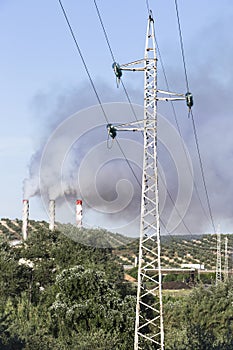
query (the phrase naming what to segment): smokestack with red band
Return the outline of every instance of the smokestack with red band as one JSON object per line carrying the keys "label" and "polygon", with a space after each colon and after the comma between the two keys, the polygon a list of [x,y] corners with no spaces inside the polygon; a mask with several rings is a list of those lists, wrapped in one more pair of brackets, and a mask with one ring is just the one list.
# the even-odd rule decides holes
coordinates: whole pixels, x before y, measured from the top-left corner
{"label": "smokestack with red band", "polygon": [[54,231],[55,225],[55,200],[50,200],[49,203],[49,216],[50,220],[49,229],[52,231]]}
{"label": "smokestack with red band", "polygon": [[23,200],[23,204],[22,221],[22,232],[23,240],[26,240],[28,236],[28,228],[29,212],[29,201],[25,199]]}
{"label": "smokestack with red band", "polygon": [[76,203],[76,221],[77,227],[82,227],[82,200],[77,200]]}

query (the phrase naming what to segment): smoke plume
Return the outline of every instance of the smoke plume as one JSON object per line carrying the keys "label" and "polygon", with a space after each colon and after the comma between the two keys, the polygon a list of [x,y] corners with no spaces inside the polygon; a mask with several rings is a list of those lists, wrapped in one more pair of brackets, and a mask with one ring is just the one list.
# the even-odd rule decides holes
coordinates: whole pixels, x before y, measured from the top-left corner
{"label": "smoke plume", "polygon": [[[35,97],[34,108],[39,111],[40,127],[37,150],[32,156],[29,167],[29,177],[24,180],[24,198],[40,195],[44,198],[56,199],[58,204],[82,198],[87,208],[94,208],[98,211],[92,212],[92,217],[98,227],[104,221],[111,227],[113,219],[121,224],[127,221],[132,226],[137,222],[140,211],[142,152],[142,135],[129,135],[122,137],[127,155],[131,160],[135,175],[130,170],[114,142],[110,151],[107,147],[106,121],[100,106],[92,107],[96,105],[96,99],[87,83],[79,88],[73,89],[57,94],[41,94]],[[232,118],[231,103],[231,59],[233,52],[233,46],[231,38],[231,19],[227,17],[217,23],[213,23],[189,43],[186,52],[188,67],[190,89],[194,96],[194,106],[193,111],[198,133],[198,138],[209,196],[215,224],[220,223],[223,231],[231,233],[233,222],[233,211],[232,207],[233,187],[231,168],[233,161],[233,144],[231,132]],[[190,204],[183,210],[181,203],[179,209],[184,211],[183,220],[192,233],[214,232],[210,221],[191,122],[185,106],[179,102],[175,106],[183,139],[190,155],[194,172],[193,177],[205,211],[204,213],[194,190]],[[159,158],[161,174],[164,174],[165,182],[171,196],[176,202],[179,192],[175,160],[167,156],[167,151],[163,144],[159,141]],[[170,59],[166,76],[174,83],[170,87],[171,91],[185,92],[182,66]],[[135,120],[130,107],[124,108],[119,103],[119,108],[105,106],[110,123],[121,123]],[[113,89],[101,82],[97,87],[103,103],[127,100],[120,89]],[[159,183],[162,207],[162,218],[165,223],[169,222],[174,206],[160,177]],[[170,105],[158,104],[159,112],[175,125]],[[136,91],[131,88],[129,94],[134,103],[142,104],[142,91]],[[187,227],[181,222],[172,230],[178,233],[187,233]],[[136,113],[139,120],[144,117],[139,107]],[[213,29],[218,26],[217,36],[212,36]],[[190,176],[187,166],[183,171]],[[163,139],[158,128],[159,139]],[[187,199],[184,194],[183,203]]]}

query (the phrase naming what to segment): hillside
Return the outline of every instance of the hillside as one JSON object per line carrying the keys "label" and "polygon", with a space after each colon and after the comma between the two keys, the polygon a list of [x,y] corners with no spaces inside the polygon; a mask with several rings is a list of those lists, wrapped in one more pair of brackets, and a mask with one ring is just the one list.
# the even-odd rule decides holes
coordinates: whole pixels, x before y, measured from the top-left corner
{"label": "hillside", "polygon": [[[133,341],[133,336],[135,301],[135,288],[131,288],[131,284],[125,284],[122,266],[115,262],[110,249],[99,248],[83,245],[70,239],[57,231],[51,232],[39,223],[31,227],[32,232],[25,243],[10,246],[2,234],[0,238],[0,287],[1,291],[0,300],[0,349],[8,350],[12,349],[39,350],[61,349],[66,350],[71,349],[78,350],[85,349],[127,350]],[[3,219],[1,223],[4,232],[10,228],[6,235],[13,234],[13,228],[18,227],[17,222],[14,227],[8,220],[7,228]]]}
{"label": "hillside", "polygon": [[[0,304],[0,349],[50,350],[55,349],[72,350],[127,350],[132,348],[134,331],[136,291],[135,281],[129,273],[125,282],[121,261],[126,265],[132,263],[137,254],[138,244],[137,240],[113,249],[105,249],[81,244],[58,231],[50,232],[46,222],[30,222],[30,234],[27,242],[14,246],[7,243],[13,239],[20,238],[20,221],[16,220],[2,219],[0,241],[0,285],[1,289]],[[228,282],[210,286],[204,284],[185,293],[164,294],[164,317],[165,335],[165,349],[170,350],[203,350],[207,349],[216,350],[232,349],[233,343],[232,302],[233,304],[232,279]],[[169,266],[179,265],[180,261],[201,262],[210,260],[214,263],[216,236],[204,235],[190,240],[186,237],[162,238],[162,257]],[[76,233],[103,240],[102,236],[111,235],[104,230],[81,230]],[[230,245],[233,241],[229,235]]]}
{"label": "hillside", "polygon": [[[161,241],[161,260],[162,268],[177,268],[182,267],[182,264],[198,264],[203,265],[206,270],[215,270],[216,262],[216,235],[204,234],[200,236],[162,236]],[[113,248],[113,253],[117,261],[129,268],[135,266],[135,260],[138,254],[138,239],[133,239],[119,234],[115,234],[102,229],[80,229],[70,224],[61,224],[57,223],[57,229],[76,242],[92,246],[104,248]],[[17,219],[12,220],[3,217],[0,221],[0,233],[10,241],[21,239],[21,231],[22,221]],[[225,256],[224,245],[224,237],[228,238],[229,269],[232,269],[232,259],[231,259],[233,243],[233,235],[222,235],[222,261],[224,265]],[[48,223],[44,221],[40,221],[29,220],[29,235],[33,232],[35,232],[42,228],[48,229]],[[150,259],[149,255],[146,259]]]}
{"label": "hillside", "polygon": [[[75,226],[70,224],[66,224],[56,223],[56,229],[64,234],[68,237],[77,242],[82,244],[104,248],[113,248],[127,244],[132,243],[132,239],[122,235],[109,232],[103,229],[88,229],[82,228],[81,230]],[[2,218],[0,221],[0,235],[2,235],[10,241],[21,240],[22,236],[21,237],[22,220],[17,219],[13,220],[6,218]],[[44,221],[39,221],[29,220],[28,231],[28,237],[33,232],[35,232],[41,229],[49,229],[49,224]]]}
{"label": "hillside", "polygon": [[[216,250],[217,240],[216,235],[205,234],[203,235],[190,238],[190,236],[176,236],[166,237],[162,236],[161,243],[161,264],[162,268],[178,268],[185,267],[182,265],[193,264],[204,265],[204,269],[211,270],[215,270],[216,266]],[[115,249],[114,253],[119,261],[125,265],[134,265],[136,257],[138,253],[138,239],[129,244]],[[222,235],[222,266],[224,265],[225,257],[224,237],[228,237],[228,254],[229,258],[228,261],[229,269],[232,269],[232,259],[233,235]],[[152,259],[148,254],[147,259]]]}

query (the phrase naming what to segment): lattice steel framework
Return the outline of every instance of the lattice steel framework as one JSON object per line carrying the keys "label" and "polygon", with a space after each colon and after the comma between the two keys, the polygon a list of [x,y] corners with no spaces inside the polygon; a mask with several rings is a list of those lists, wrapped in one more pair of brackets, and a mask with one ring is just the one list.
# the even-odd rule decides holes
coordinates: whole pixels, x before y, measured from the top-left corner
{"label": "lattice steel framework", "polygon": [[[156,48],[154,28],[154,20],[150,12],[147,28],[145,51],[144,59],[140,60],[120,66],[116,63],[112,64],[119,83],[123,70],[136,71],[144,71],[144,118],[142,122],[131,123],[113,127],[110,123],[108,126],[109,134],[114,138],[116,135],[116,131],[126,130],[143,131],[144,139],[143,171],[142,178],[141,213],[139,250],[138,269],[138,280],[135,331],[135,335],[134,350],[144,349],[164,349],[164,335],[163,326],[161,278],[160,251],[160,232],[159,209],[158,186],[157,157],[157,65]],[[141,127],[136,126],[140,123]]]}
{"label": "lattice steel framework", "polygon": [[157,157],[157,115],[156,111],[157,99],[157,64],[155,40],[154,29],[154,22],[152,16],[149,16],[147,31],[144,61],[144,152],[143,165],[142,186],[141,209],[140,237],[139,250],[138,282],[135,329],[135,339],[134,350],[147,349],[154,343],[153,349],[163,349],[164,335],[163,326],[161,276],[160,251],[160,234],[159,211],[158,186]]}
{"label": "lattice steel framework", "polygon": [[228,279],[229,277],[229,273],[228,258],[229,260],[228,251],[228,239],[229,238],[225,237],[225,257],[224,272],[224,281],[225,283]]}
{"label": "lattice steel framework", "polygon": [[[144,143],[141,207],[140,238],[139,245],[138,274],[137,298],[136,313],[134,350],[144,349],[145,350],[155,349],[164,350],[164,339],[162,297],[162,283],[160,253],[160,227],[159,208],[157,158],[157,101],[182,100],[186,100],[187,105],[190,109],[193,104],[193,98],[191,93],[181,94],[174,93],[157,89],[157,68],[156,45],[154,27],[154,21],[151,12],[148,19],[146,38],[145,52],[144,59],[121,65],[115,62],[113,64],[113,68],[119,85],[123,70],[144,72],[144,120],[115,126],[111,124],[107,126],[109,135],[114,139],[117,135],[117,131],[143,131]],[[157,96],[157,92],[166,96]]]}
{"label": "lattice steel framework", "polygon": [[217,249],[216,266],[216,285],[220,282],[222,281],[222,277],[221,260],[221,236],[220,229],[218,226],[217,235]]}

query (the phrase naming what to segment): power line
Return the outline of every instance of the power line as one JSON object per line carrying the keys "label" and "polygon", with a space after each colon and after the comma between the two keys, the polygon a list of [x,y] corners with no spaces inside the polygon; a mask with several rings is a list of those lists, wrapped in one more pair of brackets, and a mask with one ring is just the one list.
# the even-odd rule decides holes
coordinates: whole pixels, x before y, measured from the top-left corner
{"label": "power line", "polygon": [[[62,4],[61,0],[58,0],[62,10],[64,16],[70,31],[72,37],[75,43],[75,45],[77,49],[90,82],[92,87],[100,106],[104,116],[107,123],[109,123],[109,121],[102,104],[101,100],[99,96],[92,78],[89,71],[83,55],[75,35],[70,23],[67,15],[63,5]],[[136,175],[119,142],[117,141],[118,146],[134,176],[139,186],[141,187],[141,184]],[[100,16],[101,23],[104,31],[105,35],[109,48],[112,57],[114,60],[114,56],[107,35],[106,31],[105,31],[103,23]],[[184,221],[179,213],[179,212],[167,188],[166,189],[168,194],[175,207],[178,214],[181,218],[184,225],[190,234],[192,234],[185,224]],[[124,85],[122,84],[126,94],[128,100],[129,100],[132,110],[134,114],[136,118],[136,115],[126,89]],[[174,241],[173,235],[168,232],[164,223],[160,217],[160,219],[161,223],[164,228],[166,232],[171,238]],[[193,124],[194,126],[198,149],[199,149],[197,135],[194,121],[193,117],[193,113],[192,115]],[[209,200],[208,200],[208,204],[210,212],[210,205]],[[204,166],[201,166],[202,172],[204,172],[203,167]],[[208,199],[208,197],[208,195],[206,186],[205,187]],[[96,1],[94,0],[95,4],[96,6]],[[213,223],[213,219],[211,215],[212,221]],[[200,155],[200,150],[199,153]]]}
{"label": "power line", "polygon": [[200,150],[198,138],[197,132],[195,124],[194,115],[193,117],[192,109],[191,111],[191,116],[193,128],[195,138],[195,142],[199,159],[200,167],[203,180],[204,187],[207,200],[207,203],[209,212],[211,219],[212,225],[215,233],[216,231],[214,222],[211,208],[210,203],[209,197],[207,189],[207,185],[206,185],[204,169],[202,160]]}
{"label": "power line", "polygon": [[[180,23],[178,10],[177,1],[175,0],[176,6],[176,10],[178,21],[180,37],[181,46],[183,62],[184,66],[187,91],[189,91],[188,77],[187,72],[185,61],[184,48]],[[194,179],[193,175],[188,159],[187,152],[184,146],[183,142],[182,141],[182,146],[185,154],[188,165],[189,170],[193,180],[194,188],[196,192],[199,201],[202,209],[207,219],[208,220],[209,220],[201,200],[197,187],[196,183]],[[161,65],[166,85],[168,91],[170,91],[170,89],[165,69],[163,62],[161,53],[159,47],[157,39],[156,41],[156,45],[158,52],[159,58]],[[171,103],[173,113],[178,132],[182,140],[184,140],[183,139],[176,112],[175,109],[173,101],[170,101]],[[147,9],[149,14],[149,0],[146,0]],[[167,192],[172,202],[174,203],[174,202],[167,188]],[[182,221],[186,229],[187,227],[183,220]],[[177,212],[179,216],[179,212],[177,211]],[[189,229],[187,230],[191,233]]]}
{"label": "power line", "polygon": [[119,140],[116,140],[119,148],[125,159],[127,163],[135,178],[140,188],[141,188],[141,183],[138,179],[131,165],[124,152],[119,142],[117,141]]}
{"label": "power line", "polygon": [[[105,38],[106,41],[112,58],[113,62],[115,62],[115,57],[113,53],[107,33],[107,32],[104,25],[100,11],[98,6],[96,0],[93,0],[97,13]],[[137,117],[134,109],[130,98],[125,86],[121,78],[121,82],[127,99],[130,105],[131,110],[137,122]]]}
{"label": "power line", "polygon": [[[177,208],[177,207],[174,200],[173,199],[170,192],[169,191],[166,186],[162,176],[160,176],[160,178],[162,182],[166,189],[168,195],[176,211],[182,222],[184,226],[191,236],[192,236],[192,232],[191,231],[184,221],[178,209]],[[159,170],[158,172],[160,173]]]}
{"label": "power line", "polygon": [[[192,123],[196,146],[200,165],[201,173],[205,191],[207,202],[209,213],[214,231],[215,233],[216,231],[215,226],[213,218],[212,209],[211,209],[209,197],[206,183],[204,169],[203,164],[201,156],[199,144],[197,132],[196,128],[193,113],[191,109],[189,113],[190,114],[191,114]],[[182,57],[186,83],[187,91],[189,91],[189,85],[187,71],[185,57],[184,49],[182,32],[181,27],[179,15],[178,5],[177,0],[175,0],[176,13],[177,17],[178,26],[179,32],[179,36],[181,48]]]}
{"label": "power line", "polygon": [[[101,101],[94,84],[83,56],[80,48],[69,21],[64,8],[60,0],[59,0],[62,10],[70,30],[72,36],[81,58],[87,74],[91,83],[93,89],[95,93],[107,123],[109,123],[109,121],[105,112]],[[95,0],[94,1],[94,2],[100,22],[104,33],[105,37],[107,43],[113,60],[115,61],[114,55],[106,32],[102,19],[99,9]],[[191,235],[193,234],[185,223],[177,208],[173,199],[169,191],[166,186],[165,186],[169,197],[176,210],[177,213],[181,219],[184,226]],[[118,146],[133,174],[139,186],[141,186],[141,184],[136,175],[134,171],[123,150],[118,141],[117,140]],[[137,121],[137,118],[131,102],[127,91],[124,85],[123,86],[124,90],[128,100],[130,103],[131,108]],[[171,236],[166,229],[164,223],[163,224],[163,225],[168,234]],[[179,124],[178,126],[178,130],[180,131]],[[164,69],[164,73],[166,77],[165,71]],[[178,125],[178,121],[176,117],[176,119]],[[161,54],[160,57],[161,59]],[[161,61],[162,63],[162,58]]]}
{"label": "power line", "polygon": [[104,26],[100,12],[96,2],[96,0],[93,0],[95,5],[99,20],[101,24],[104,34],[105,38],[109,48],[110,54],[111,52],[111,56],[113,60],[114,62],[115,60],[114,55],[111,47],[110,44],[107,34],[107,33]]}
{"label": "power line", "polygon": [[[184,151],[186,158],[190,174],[192,178],[194,186],[195,191],[198,199],[200,203],[202,209],[207,219],[208,220],[209,220],[199,194],[197,186],[195,181],[194,178],[191,167],[189,163],[189,161],[186,148],[185,147],[183,141],[182,143],[182,147]],[[171,92],[170,87],[169,85],[167,76],[162,58],[161,52],[159,48],[158,42],[156,39],[156,45],[158,53],[159,59],[163,73],[167,90]],[[177,114],[175,109],[173,101],[170,101],[172,108],[174,118],[177,129],[181,139],[183,140],[183,138],[180,126],[178,120]]]}
{"label": "power line", "polygon": [[[189,87],[188,80],[187,71],[185,62],[184,49],[182,37],[181,28],[178,11],[177,1],[175,0],[176,2],[176,10],[178,18],[179,29],[181,41],[182,54],[186,80],[187,91],[189,91]],[[208,220],[208,218],[203,205],[198,191],[197,186],[192,173],[188,159],[187,152],[184,146],[183,142],[182,141],[182,146],[185,154],[191,176],[192,176],[194,187],[195,190],[201,206],[203,211],[207,218]],[[158,52],[159,58],[161,65],[166,85],[168,91],[170,91],[170,89],[165,69],[163,62],[161,53],[159,47],[157,39],[156,41],[156,45]],[[171,103],[173,113],[178,132],[182,140],[184,140],[183,139],[176,112],[175,109],[173,101],[170,101]],[[167,188],[166,189],[171,201],[173,201],[172,202],[174,206],[174,202]],[[149,0],[146,0],[147,9],[149,14]],[[187,227],[183,220],[182,221],[183,223],[186,228],[191,234],[191,232]],[[177,212],[179,216],[179,212],[177,211]]]}
{"label": "power line", "polygon": [[[99,8],[97,4],[96,0],[93,0],[94,2],[98,17],[102,27],[106,42],[110,52],[113,61],[115,61],[115,59],[106,30],[104,24]],[[184,226],[191,235],[192,235],[191,231],[186,224],[183,219],[176,206],[175,202],[172,197],[165,183],[163,182],[164,185],[166,189],[168,195],[172,203]],[[134,116],[135,120],[138,121],[136,114],[131,101],[129,95],[125,86],[121,80],[124,91]],[[180,136],[182,139],[182,137],[178,122],[176,115],[175,116]],[[147,3],[148,13],[150,13],[149,6],[149,1],[145,2]],[[165,68],[164,70],[165,77],[166,77]],[[157,43],[156,41],[156,46],[158,47]],[[163,181],[162,177],[160,176],[162,180]],[[141,134],[143,135],[142,131]],[[167,84],[168,86],[168,81]],[[174,112],[175,114],[175,109]]]}
{"label": "power line", "polygon": [[[97,4],[95,0],[94,1],[94,3],[96,8],[97,14],[101,24],[104,34],[110,53],[113,60],[114,62],[115,60],[115,59],[112,48],[111,47],[105,27],[101,16],[100,11]],[[187,226],[184,222],[176,206],[168,189],[167,188],[165,182],[164,185],[171,200],[181,220],[186,228],[190,234],[192,234],[188,227]],[[122,81],[122,85],[127,98],[129,102],[136,121],[138,121],[138,120],[133,107],[128,93],[125,86]],[[166,232],[174,242],[176,242],[175,241],[171,234],[167,231],[166,226],[161,218],[160,219],[161,223],[164,228]],[[147,4],[148,12],[149,14],[149,4],[147,0]],[[163,180],[161,176],[162,182]]]}
{"label": "power line", "polygon": [[148,13],[149,15],[150,11],[149,0],[146,0],[146,5]]}
{"label": "power line", "polygon": [[[83,55],[75,35],[71,25],[70,23],[64,7],[61,0],[58,0],[59,3],[63,14],[67,24],[69,28],[70,33],[73,39],[78,52],[83,64],[86,72],[97,99],[103,113],[105,120],[109,125],[109,121],[104,109],[103,105],[99,96],[92,78],[89,71]],[[134,171],[122,148],[117,139],[117,144],[130,169],[140,187],[141,185],[141,184],[137,177],[137,176]]]}
{"label": "power line", "polygon": [[[65,18],[71,34],[87,74],[92,87],[94,91],[100,106],[105,118],[106,122],[109,123],[109,121],[104,109],[102,103],[95,86],[82,53],[70,23],[63,5],[62,4],[61,0],[58,0]],[[114,61],[114,57],[106,31],[96,2],[95,0],[94,1],[96,8],[105,36],[111,55]],[[201,158],[200,153],[199,145],[197,135],[193,114],[192,115],[192,119],[193,125],[195,138],[200,161],[201,171],[204,179],[204,170]],[[139,186],[142,186],[136,175],[132,167],[123,150],[118,141],[117,142],[118,146],[135,178]],[[168,189],[166,188],[168,195],[183,223],[189,233],[192,234],[182,218]],[[208,207],[210,212],[211,220],[214,228],[213,216],[212,215],[210,204],[208,193],[205,181],[204,180],[204,185],[207,198]],[[182,54],[185,70],[186,82],[188,88],[187,72],[184,58],[183,41],[181,40],[182,44],[182,48],[183,56]],[[132,110],[135,116],[136,115],[131,102],[125,86],[123,86],[128,100],[129,100]],[[175,0],[176,4],[177,14],[178,14],[177,0]],[[179,29],[181,34],[180,20],[179,22]],[[181,132],[178,124],[178,131]],[[165,75],[165,71],[163,67],[164,73]],[[178,123],[177,117],[176,119],[177,123]],[[163,224],[164,228],[166,226]],[[160,58],[161,60],[161,53]]]}
{"label": "power line", "polygon": [[90,82],[100,106],[106,121],[108,124],[108,119],[103,107],[102,103],[96,89],[93,81],[89,72],[87,65],[85,61],[79,45],[76,38],[70,23],[65,10],[61,1],[62,0],[58,0],[62,10],[62,12],[64,16],[66,21],[69,28],[70,33],[72,37],[81,59],[86,72],[88,76]]}
{"label": "power line", "polygon": [[177,0],[175,0],[176,13],[177,17],[178,26],[179,32],[180,41],[182,57],[184,69],[186,85],[187,89],[187,93],[189,91],[189,87],[187,71],[185,59],[184,49],[182,33],[181,28],[180,20],[179,16],[178,5]]}

